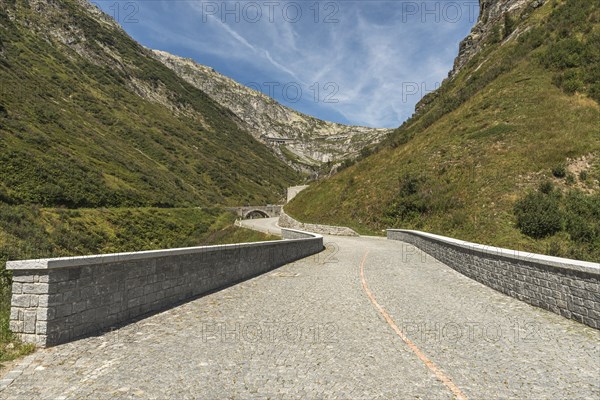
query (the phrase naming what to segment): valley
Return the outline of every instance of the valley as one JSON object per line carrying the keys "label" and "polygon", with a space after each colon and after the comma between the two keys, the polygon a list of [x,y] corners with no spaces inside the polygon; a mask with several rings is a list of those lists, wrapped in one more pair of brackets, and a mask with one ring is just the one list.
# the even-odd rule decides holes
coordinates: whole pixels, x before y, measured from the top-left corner
{"label": "valley", "polygon": [[[149,36],[165,46],[155,50],[141,44],[115,19],[87,0],[9,0],[0,2],[0,364],[0,398],[58,397],[303,398],[518,398],[596,397],[598,393],[598,332],[600,320],[600,0],[479,0],[479,17],[459,47],[451,69],[439,88],[420,98],[411,117],[394,129],[346,125],[318,118],[283,105],[252,84],[244,85],[210,67],[226,39],[248,50],[251,60],[264,55],[272,68],[294,73],[213,14],[210,20],[219,40],[200,59],[176,56],[178,47],[156,39],[162,31],[146,20]],[[332,54],[364,45],[379,68],[396,54],[383,34],[399,14],[351,9],[350,17],[361,28],[344,38],[342,30],[310,26],[310,36]],[[362,94],[361,107],[401,115],[391,97],[406,95],[355,60],[329,64],[329,56],[315,75],[331,73],[335,64],[366,76],[353,80],[348,102]],[[299,69],[309,57],[294,46],[303,38],[292,23],[267,31]],[[437,43],[438,37],[423,37],[422,26],[404,34],[408,43]],[[255,341],[272,322],[279,325],[280,341]],[[442,63],[423,48],[416,52],[423,65]],[[417,72],[401,61],[392,69],[400,75]],[[163,10],[197,6],[186,2],[164,3]],[[184,16],[176,23],[191,29],[197,21]],[[368,27],[371,41],[360,42]]]}

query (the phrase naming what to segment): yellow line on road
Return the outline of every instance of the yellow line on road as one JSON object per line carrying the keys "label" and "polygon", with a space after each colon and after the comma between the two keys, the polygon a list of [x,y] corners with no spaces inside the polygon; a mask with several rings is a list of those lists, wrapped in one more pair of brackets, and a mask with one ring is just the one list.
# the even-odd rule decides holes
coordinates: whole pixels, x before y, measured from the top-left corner
{"label": "yellow line on road", "polygon": [[378,311],[384,318],[388,324],[394,331],[406,344],[411,350],[426,366],[430,370],[434,373],[438,380],[440,380],[454,395],[458,400],[468,400],[467,396],[453,383],[451,379],[428,358],[405,334],[396,324],[394,321],[384,308],[379,304],[370,290],[365,279],[364,272],[364,265],[369,251],[367,250],[360,265],[360,275],[363,289],[372,303]]}

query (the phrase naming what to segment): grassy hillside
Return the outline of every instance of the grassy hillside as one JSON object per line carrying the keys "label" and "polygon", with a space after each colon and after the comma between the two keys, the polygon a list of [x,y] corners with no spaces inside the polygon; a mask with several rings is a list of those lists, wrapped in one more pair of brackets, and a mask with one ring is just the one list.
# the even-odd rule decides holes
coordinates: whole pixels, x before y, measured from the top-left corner
{"label": "grassy hillside", "polygon": [[32,349],[16,342],[8,329],[11,275],[4,269],[5,260],[131,251],[271,239],[272,237],[232,226],[234,216],[215,205],[263,204],[279,202],[283,199],[286,187],[298,181],[299,176],[239,126],[235,116],[179,77],[128,36],[116,23],[84,0],[33,1],[9,0],[0,2],[0,363]]}
{"label": "grassy hillside", "polygon": [[517,15],[508,15],[486,45],[453,80],[445,82],[441,89],[426,99],[427,106],[392,134],[379,151],[331,178],[320,182],[300,193],[285,210],[302,221],[346,225],[364,232],[376,233],[391,227],[418,229],[492,245],[591,260],[600,260],[600,92],[600,2],[596,0],[547,1],[540,9]]}
{"label": "grassy hillside", "polygon": [[1,2],[0,11],[0,166],[0,200],[6,203],[74,207],[158,206],[163,207],[222,204],[275,203],[283,198],[285,187],[298,180],[299,176],[237,125],[234,116],[152,57],[149,52],[134,41],[114,22],[84,1],[70,0],[28,2],[14,0]]}
{"label": "grassy hillside", "polygon": [[9,206],[0,204],[0,363],[30,351],[32,347],[18,342],[8,329],[10,309],[10,273],[4,269],[6,260],[25,259],[135,251],[205,245],[274,240],[279,238],[258,232],[232,226],[235,215],[219,208],[177,208],[173,209],[155,208],[71,209],[41,208],[34,206]]}

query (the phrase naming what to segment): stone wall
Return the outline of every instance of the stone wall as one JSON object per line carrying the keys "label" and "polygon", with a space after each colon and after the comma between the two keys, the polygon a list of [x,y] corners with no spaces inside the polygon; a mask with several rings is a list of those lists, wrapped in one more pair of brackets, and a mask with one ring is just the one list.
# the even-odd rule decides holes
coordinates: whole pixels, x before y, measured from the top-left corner
{"label": "stone wall", "polygon": [[279,227],[297,229],[303,231],[313,232],[319,234],[325,235],[348,236],[360,236],[355,231],[347,227],[303,223],[298,221],[286,214],[282,207],[278,223]]}
{"label": "stone wall", "polygon": [[245,220],[251,212],[259,212],[267,215],[269,218],[278,217],[280,213],[282,206],[280,205],[269,205],[265,206],[252,206],[230,207],[225,208],[234,213],[239,217]]}
{"label": "stone wall", "polygon": [[590,326],[600,330],[600,264],[547,256],[486,246],[422,232],[390,229],[386,232],[388,239],[399,240],[413,245],[464,275],[512,297]]}
{"label": "stone wall", "polygon": [[173,306],[181,302],[236,283],[321,251],[323,247],[323,236],[289,230],[281,230],[287,240],[216,246],[211,246],[90,256],[18,261],[9,261],[6,268],[13,271],[12,300],[9,328],[23,340],[41,346],[49,346],[70,341],[76,338],[106,330],[143,315]]}

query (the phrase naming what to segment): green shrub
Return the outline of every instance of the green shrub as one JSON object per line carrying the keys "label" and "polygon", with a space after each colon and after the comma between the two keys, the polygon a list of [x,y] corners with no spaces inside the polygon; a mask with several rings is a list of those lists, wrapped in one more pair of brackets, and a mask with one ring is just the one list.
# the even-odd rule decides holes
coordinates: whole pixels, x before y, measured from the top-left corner
{"label": "green shrub", "polygon": [[563,88],[565,92],[569,94],[573,94],[582,90],[584,86],[584,84],[580,79],[576,78],[571,78],[564,81],[561,87]]}
{"label": "green shrub", "polygon": [[579,179],[583,182],[587,181],[588,176],[588,172],[584,170],[579,173]]}
{"label": "green shrub", "polygon": [[560,164],[553,167],[552,172],[553,176],[554,176],[557,178],[562,178],[566,177],[567,173],[566,167],[564,164]]}
{"label": "green shrub", "polygon": [[548,194],[552,193],[554,189],[554,184],[550,181],[545,181],[540,184],[539,190],[541,193]]}
{"label": "green shrub", "polygon": [[511,15],[507,13],[505,14],[504,15],[504,38],[507,38],[514,31],[516,23],[514,18],[510,16]]}
{"label": "green shrub", "polygon": [[431,199],[427,192],[426,178],[421,176],[417,177],[410,174],[406,174],[399,179],[399,190],[393,202],[388,208],[387,217],[391,219],[393,224],[412,222],[420,220],[423,214],[428,213],[432,208],[432,204]]}
{"label": "green shrub", "polygon": [[500,28],[498,25],[494,25],[492,29],[492,31],[489,36],[489,40],[490,44],[495,44],[500,42],[502,38],[501,31],[500,33]]}
{"label": "green shrub", "polygon": [[597,83],[590,85],[589,93],[590,97],[600,103],[600,83]]}
{"label": "green shrub", "polygon": [[534,49],[540,47],[544,42],[546,38],[546,31],[540,27],[536,27],[531,29],[524,34],[519,37],[519,42],[526,46],[530,49]]}
{"label": "green shrub", "polygon": [[588,223],[581,215],[575,214],[568,214],[566,225],[566,229],[570,236],[573,241],[580,242],[593,242],[597,237],[597,232],[592,224]]}
{"label": "green shrub", "polygon": [[582,91],[584,88],[585,84],[582,79],[581,74],[578,70],[574,69],[570,69],[563,73],[556,74],[553,78],[553,83],[557,86],[563,89],[566,93],[571,94]]}
{"label": "green shrub", "polygon": [[373,150],[369,147],[363,147],[360,151],[360,158],[362,159],[366,158],[372,154],[373,154]]}
{"label": "green shrub", "polygon": [[[597,2],[586,0],[571,0],[562,3],[560,7],[555,8],[546,24],[546,41],[548,45],[539,55],[541,63],[547,68],[558,71],[554,78],[554,84],[570,94],[577,92],[586,93],[595,100],[600,101],[600,87],[598,83],[600,79],[600,32],[594,32],[593,28],[597,23],[600,14],[598,10]],[[524,38],[524,43],[531,35],[531,43],[539,42],[539,38],[534,41],[534,35],[532,34]]]}
{"label": "green shrub", "polygon": [[600,195],[587,195],[580,191],[573,191],[566,196],[565,201],[565,209],[566,229],[573,241],[584,243],[593,243],[600,240]]}
{"label": "green shrub", "polygon": [[516,203],[514,210],[517,218],[517,226],[523,234],[535,238],[542,238],[553,235],[562,229],[563,217],[560,209],[559,196],[554,194],[546,194],[539,192],[532,192],[527,195]]}
{"label": "green shrub", "polygon": [[575,38],[565,38],[555,43],[551,44],[542,56],[542,63],[548,68],[563,70],[580,66],[582,62],[582,55],[585,51],[585,46],[582,42]]}

